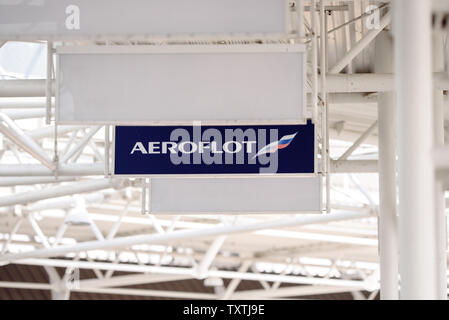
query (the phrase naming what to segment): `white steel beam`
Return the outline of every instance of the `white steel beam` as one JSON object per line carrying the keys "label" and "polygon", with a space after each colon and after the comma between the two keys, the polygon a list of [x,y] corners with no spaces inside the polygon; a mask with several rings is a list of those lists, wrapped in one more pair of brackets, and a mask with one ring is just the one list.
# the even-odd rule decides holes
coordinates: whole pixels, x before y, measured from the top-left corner
{"label": "white steel beam", "polygon": [[[172,267],[130,264],[121,264],[97,262],[52,259],[27,259],[16,262],[19,264],[28,265],[36,265],[62,267],[70,267],[84,269],[114,270],[128,272],[144,272],[171,275],[195,276],[193,269],[182,267]],[[358,280],[328,279],[324,278],[301,276],[272,274],[217,270],[211,270],[207,273],[209,277],[218,277],[228,279],[237,279],[255,281],[263,281],[302,284],[321,285],[354,288],[359,290],[364,289],[366,285],[364,281]]]}
{"label": "white steel beam", "polygon": [[354,291],[358,291],[360,289],[354,288],[330,286],[308,285],[306,286],[303,285],[301,286],[295,286],[279,288],[275,290],[245,290],[237,291],[232,295],[232,299],[268,299],[273,298],[296,297],[314,295],[332,294],[348,292]]}
{"label": "white steel beam", "polygon": [[39,108],[43,109],[44,108],[46,103],[45,98],[39,97],[1,97],[0,100],[0,108],[14,109],[18,109],[25,108],[23,109]]}
{"label": "white steel beam", "polygon": [[[13,80],[0,80],[0,97],[46,97],[46,80],[36,79],[15,79]],[[54,93],[54,81],[52,81],[52,93]]]}
{"label": "white steel beam", "polygon": [[[55,129],[54,126],[45,126],[47,127],[43,127],[28,131],[26,131],[27,135],[32,138],[36,140],[38,140],[44,138],[53,138],[55,133]],[[62,136],[70,132],[73,132],[86,127],[82,126],[67,126],[63,125],[65,126],[58,126],[57,131],[58,136]]]}
{"label": "white steel beam", "polygon": [[60,162],[65,163],[69,161],[72,157],[82,150],[94,135],[100,130],[101,126],[94,126],[96,127],[91,127],[89,131],[86,133],[84,135],[77,145],[75,146],[62,156]]}
{"label": "white steel beam", "polygon": [[[241,279],[232,279],[226,288],[225,292],[223,294],[220,299],[223,300],[229,300],[237,288],[241,281]],[[239,267],[238,272],[246,272],[252,264],[252,260],[245,260],[247,261],[243,261],[242,265]]]}
{"label": "white steel beam", "polygon": [[[201,293],[177,291],[154,290],[140,289],[112,288],[70,288],[70,291],[75,292],[86,292],[106,294],[123,295],[149,296],[154,297],[174,298],[187,299],[214,299],[217,297],[213,294]],[[0,281],[0,288],[16,288],[21,289],[44,290],[53,290],[53,284],[41,283],[13,282]]]}
{"label": "white steel beam", "polygon": [[104,294],[125,295],[145,296],[165,298],[173,298],[184,299],[197,300],[201,299],[206,300],[217,299],[215,294],[178,291],[155,290],[143,289],[117,288],[72,288],[71,291],[74,292],[87,292]]}
{"label": "white steel beam", "polygon": [[110,188],[116,188],[120,186],[117,180],[109,179],[96,179],[94,180],[82,181],[72,184],[53,187],[31,192],[20,193],[8,196],[0,197],[0,206],[13,206],[19,204],[24,204],[36,201],[79,193],[95,191]]}
{"label": "white steel beam", "polygon": [[329,71],[332,74],[338,73],[342,71],[353,59],[367,47],[376,37],[391,21],[391,13],[387,12],[381,19],[379,28],[376,28],[369,31],[360,41],[356,43],[354,47],[346,53],[346,55],[341,58]]}
{"label": "white steel beam", "polygon": [[[54,172],[42,165],[26,164],[0,164],[0,176],[6,177],[41,176],[54,176]],[[331,163],[331,169],[333,173],[372,173],[377,172],[377,160],[333,160]],[[89,164],[59,164],[57,171],[58,176],[96,176],[100,175],[104,176],[104,163],[100,162]],[[441,167],[445,167],[444,161],[439,161],[442,163]]]}
{"label": "white steel beam", "polygon": [[52,171],[55,167],[55,165],[48,155],[33,139],[28,136],[5,114],[0,112],[0,131],[2,133],[10,139],[20,147],[29,153]]}
{"label": "white steel beam", "polygon": [[134,274],[130,275],[116,276],[115,277],[100,279],[92,279],[80,280],[79,284],[81,288],[109,287],[126,286],[141,284],[159,283],[161,282],[178,281],[190,279],[194,278],[193,276],[183,275],[177,275],[155,274]]}
{"label": "white steel beam", "polygon": [[[2,164],[0,167],[0,176],[4,177],[9,176],[17,177],[22,176],[54,176],[55,173],[51,170],[43,165],[25,164],[18,165],[14,164]],[[81,176],[100,175],[104,175],[104,164],[100,162],[96,163],[86,164],[59,164],[56,171],[58,176]]]}
{"label": "white steel beam", "polygon": [[169,241],[177,241],[185,239],[192,239],[211,236],[242,233],[265,229],[274,228],[291,227],[295,226],[346,220],[355,219],[369,216],[369,213],[347,212],[342,213],[335,213],[327,215],[322,215],[304,216],[280,219],[270,221],[229,226],[223,226],[201,229],[203,230],[184,230],[161,234],[139,235],[112,239],[101,241],[90,241],[78,243],[74,245],[57,247],[1,256],[0,261],[12,262],[20,259],[58,256],[73,252],[77,252],[90,250],[126,247],[143,243],[147,244],[156,243],[163,243]]}
{"label": "white steel beam", "polygon": [[0,187],[10,186],[27,185],[42,184],[53,183],[57,183],[77,180],[79,178],[75,177],[56,177],[52,176],[54,177],[1,177],[0,180]]}
{"label": "white steel beam", "polygon": [[196,268],[196,273],[198,278],[203,279],[207,277],[208,271],[213,261],[221,248],[227,237],[228,236],[222,235],[215,238],[208,249],[203,257],[201,262]]}
{"label": "white steel beam", "polygon": [[20,227],[23,221],[23,218],[19,218],[10,232],[9,231],[8,237],[4,243],[3,244],[1,252],[1,255],[3,255],[8,251],[8,247],[11,242],[14,235],[16,234]]}
{"label": "white steel beam", "polygon": [[[0,109],[6,109],[9,111],[16,109],[42,109],[41,113],[45,108],[45,98],[39,97],[0,97]],[[370,103],[377,104],[377,97],[374,95],[368,95],[361,93],[330,93],[329,96],[329,104],[361,104]],[[87,126],[71,126],[65,125],[63,126],[59,125],[58,128],[58,135],[61,129],[73,127],[74,128],[82,128]],[[311,94],[309,91],[308,96],[308,101],[311,101]],[[46,128],[50,128],[51,126],[35,129],[38,130],[42,130]],[[329,75],[327,76],[333,77],[333,75]],[[26,133],[30,135],[30,131]],[[50,132],[53,134],[54,130]],[[317,91],[318,89],[318,83],[317,85]]]}
{"label": "white steel beam", "polygon": [[377,126],[378,123],[377,120],[357,139],[340,157],[339,157],[337,161],[343,160],[347,160],[347,159],[372,133]]}
{"label": "white steel beam", "polygon": [[[318,119],[318,50],[317,33],[316,14],[315,10],[310,12],[311,17],[312,37],[312,51],[311,55],[312,63],[312,69],[311,82],[312,80],[311,89],[311,94],[312,114],[312,118],[315,124]],[[316,8],[316,0],[311,0],[311,4],[313,8]]]}
{"label": "white steel beam", "polygon": [[46,283],[42,283],[22,282],[14,281],[10,282],[6,281],[0,281],[0,287],[3,288],[12,288],[21,289],[50,290],[52,289],[52,285]]}
{"label": "white steel beam", "polygon": [[331,160],[331,169],[332,173],[378,173],[378,160]]}
{"label": "white steel beam", "polygon": [[[358,74],[329,74],[326,76],[327,82],[327,93],[378,92],[392,91],[394,88],[394,75],[390,73],[386,74],[364,73]],[[0,97],[45,97],[45,80],[0,80]],[[434,76],[436,81],[435,85],[441,89],[448,90],[449,84],[447,73],[435,73]]]}
{"label": "white steel beam", "polygon": [[30,110],[22,109],[4,109],[3,108],[2,113],[6,115],[12,120],[28,119],[39,118],[43,117],[45,115],[45,111],[42,109],[28,109]]}

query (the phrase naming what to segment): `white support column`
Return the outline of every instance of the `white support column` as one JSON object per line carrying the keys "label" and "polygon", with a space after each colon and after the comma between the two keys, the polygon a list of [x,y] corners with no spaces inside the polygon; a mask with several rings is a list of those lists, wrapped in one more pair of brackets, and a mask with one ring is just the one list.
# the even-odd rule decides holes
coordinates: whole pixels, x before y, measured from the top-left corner
{"label": "white support column", "polygon": [[[397,300],[399,296],[398,279],[398,242],[397,225],[396,202],[395,139],[396,135],[395,130],[395,114],[394,93],[390,92],[378,94],[378,117],[379,159],[378,163],[379,169],[379,216],[378,231],[380,262],[380,295],[382,300]],[[392,38],[389,32],[383,31],[378,36],[375,43],[375,73],[389,73],[393,71],[393,62],[391,58],[393,54],[393,47]]]}
{"label": "white support column", "polygon": [[[441,181],[436,181],[435,198],[435,215],[436,231],[435,235],[437,244],[436,249],[436,255],[438,267],[437,282],[438,280],[438,293],[439,299],[446,300],[447,298],[447,278],[446,274],[447,270],[447,257],[446,253],[447,245],[447,224],[445,210],[445,198],[443,185]],[[442,90],[434,89],[433,94],[433,98],[434,110],[433,114],[434,134],[434,142],[437,147],[444,145],[444,96]],[[433,36],[433,72],[443,72],[445,67],[445,56],[444,35],[440,33],[435,33]]]}
{"label": "white support column", "polygon": [[398,168],[399,190],[399,237],[400,259],[399,267],[401,280],[400,287],[400,299],[438,299],[437,268],[435,252],[436,243],[435,238],[434,199],[434,188],[435,180],[431,154],[433,142],[432,95],[431,32],[431,1],[413,0],[394,0],[395,60],[398,113]]}
{"label": "white support column", "polygon": [[[317,31],[316,14],[316,10],[310,10],[311,19],[312,37],[312,55],[311,59],[312,65],[312,77],[311,81],[312,81],[311,89],[312,93],[311,92],[312,115],[313,122],[317,125],[318,117],[318,52]],[[311,7],[316,9],[316,0],[311,0]]]}

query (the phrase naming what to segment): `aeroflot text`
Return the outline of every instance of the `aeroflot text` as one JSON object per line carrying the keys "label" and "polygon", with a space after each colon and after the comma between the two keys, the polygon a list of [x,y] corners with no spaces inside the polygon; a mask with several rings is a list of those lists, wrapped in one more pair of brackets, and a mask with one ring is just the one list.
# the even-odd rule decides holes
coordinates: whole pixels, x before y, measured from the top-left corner
{"label": "aeroflot text", "polygon": [[169,141],[136,141],[130,149],[130,155],[160,155],[168,154],[172,163],[176,165],[183,164],[257,164],[261,165],[260,173],[273,173],[277,172],[278,166],[278,154],[276,145],[278,144],[278,129],[248,129],[244,130],[240,129],[224,129],[224,138],[221,130],[210,128],[202,131],[200,126],[193,126],[192,137],[188,130],[181,128],[177,128],[171,132]]}
{"label": "aeroflot text", "polygon": [[142,142],[136,142],[130,154],[134,154],[136,152],[140,152],[143,154],[166,154],[169,152],[175,154],[179,152],[185,154],[189,154],[197,152],[204,153],[206,149],[209,149],[211,153],[215,153],[222,154],[223,152],[232,154],[237,153],[243,150],[247,153],[252,153],[257,141],[244,141],[240,142],[234,141],[225,142],[220,149],[216,141],[200,141],[197,143],[190,141],[185,141],[178,144],[178,143],[170,141],[165,141],[163,142],[148,142],[147,149]]}

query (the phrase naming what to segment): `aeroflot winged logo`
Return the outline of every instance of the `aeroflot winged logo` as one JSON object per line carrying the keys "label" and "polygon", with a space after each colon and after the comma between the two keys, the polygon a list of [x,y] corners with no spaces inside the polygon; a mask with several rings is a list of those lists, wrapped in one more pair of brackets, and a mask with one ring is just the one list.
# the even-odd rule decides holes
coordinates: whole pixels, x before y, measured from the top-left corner
{"label": "aeroflot winged logo", "polygon": [[197,125],[190,127],[186,126],[174,127],[159,126],[147,127],[135,127],[117,126],[115,134],[115,163],[114,170],[115,174],[219,174],[282,173],[314,173],[314,125],[309,122],[305,125],[294,125],[232,126],[205,126]]}
{"label": "aeroflot winged logo", "polygon": [[280,140],[269,144],[261,149],[254,157],[256,157],[262,154],[276,152],[277,150],[286,148],[292,141],[296,135],[298,133],[295,133],[295,134],[283,136]]}

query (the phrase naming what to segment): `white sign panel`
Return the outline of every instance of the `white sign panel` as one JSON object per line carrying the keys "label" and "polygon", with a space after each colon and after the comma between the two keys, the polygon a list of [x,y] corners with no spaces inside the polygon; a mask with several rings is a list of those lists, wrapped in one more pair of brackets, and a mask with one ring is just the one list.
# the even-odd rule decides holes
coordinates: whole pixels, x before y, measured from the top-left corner
{"label": "white sign panel", "polygon": [[40,0],[36,1],[0,0],[0,39],[10,40],[19,39],[71,39],[112,38],[145,37],[158,35],[225,34],[233,33],[240,34],[253,33],[286,34],[288,0],[106,0]]}
{"label": "white sign panel", "polygon": [[57,93],[56,100],[58,111],[58,119],[61,123],[148,124],[192,124],[192,121],[204,121],[210,123],[288,123],[293,124],[304,123],[305,96],[304,91],[305,66],[304,47],[300,45],[198,46],[123,46],[65,47],[58,49]]}
{"label": "white sign panel", "polygon": [[193,213],[277,213],[308,213],[321,212],[321,177],[315,177],[282,177],[226,178],[152,178],[150,189],[151,194],[150,205],[150,211],[154,213],[168,213],[172,214]]}

